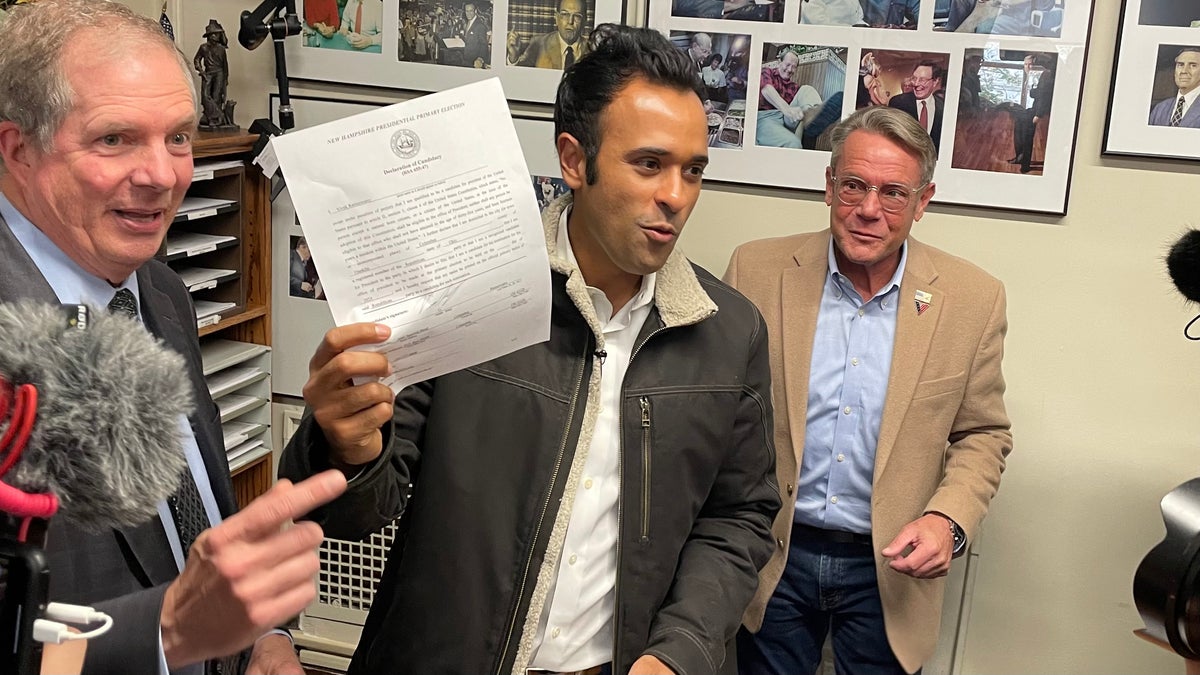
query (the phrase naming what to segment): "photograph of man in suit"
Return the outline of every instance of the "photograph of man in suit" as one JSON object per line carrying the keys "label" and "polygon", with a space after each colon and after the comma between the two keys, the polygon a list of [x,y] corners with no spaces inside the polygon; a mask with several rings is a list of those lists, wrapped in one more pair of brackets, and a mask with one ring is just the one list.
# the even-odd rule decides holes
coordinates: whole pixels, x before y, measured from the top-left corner
{"label": "photograph of man in suit", "polygon": [[913,90],[891,96],[887,106],[904,111],[913,117],[933,140],[935,148],[940,147],[940,138],[943,116],[943,99],[937,95],[943,88],[944,69],[937,61],[927,60],[919,63],[913,70],[911,79]]}
{"label": "photograph of man in suit", "polygon": [[560,0],[554,15],[556,29],[533,37],[523,50],[520,47],[519,38],[515,32],[510,32],[507,44],[508,59],[511,65],[552,69],[563,69],[572,65],[587,52],[588,46],[584,28],[588,23],[588,6],[585,0]]}
{"label": "photograph of man in suit", "polygon": [[463,57],[463,66],[477,68],[490,68],[490,44],[491,28],[487,20],[480,16],[475,3],[468,2],[463,5],[464,16],[466,22],[459,37],[464,41]]}
{"label": "photograph of man in suit", "polygon": [[1149,118],[1149,125],[1194,128],[1200,128],[1200,107],[1195,105],[1197,97],[1200,97],[1200,47],[1184,47],[1177,52],[1174,62],[1174,83],[1177,88],[1175,95],[1157,103],[1152,107]]}
{"label": "photograph of man in suit", "polygon": [[252,646],[249,669],[257,673],[301,673],[289,636],[269,630],[294,616],[314,598],[321,528],[307,523],[280,532],[283,523],[340,494],[346,481],[334,471],[297,485],[283,483],[238,513],[223,443],[219,414],[204,381],[194,312],[187,289],[175,272],[154,258],[192,179],[192,141],[197,128],[196,91],[188,63],[156,21],[140,16],[120,4],[95,0],[43,0],[14,8],[0,30],[0,208],[0,302],[82,303],[132,315],[147,331],[184,357],[196,409],[178,420],[187,465],[174,500],[159,505],[160,517],[136,526],[90,532],[58,517],[51,521],[47,539],[52,600],[93,606],[113,617],[115,627],[102,638],[89,641],[83,673],[212,673],[220,658],[225,674],[242,672],[227,659]]}
{"label": "photograph of man in suit", "polygon": [[914,673],[934,653],[939,628],[946,573],[976,535],[999,484],[1012,443],[1001,368],[1007,322],[1003,284],[969,262],[917,241],[909,235],[936,191],[932,180],[937,156],[929,136],[907,115],[881,105],[856,111],[834,129],[824,199],[830,210],[829,230],[745,243],[734,252],[724,278],[761,309],[770,335],[778,485],[784,505],[772,529],[781,546],[764,569],[738,641],[739,671],[759,675],[804,675],[816,672],[830,630],[838,673]]}

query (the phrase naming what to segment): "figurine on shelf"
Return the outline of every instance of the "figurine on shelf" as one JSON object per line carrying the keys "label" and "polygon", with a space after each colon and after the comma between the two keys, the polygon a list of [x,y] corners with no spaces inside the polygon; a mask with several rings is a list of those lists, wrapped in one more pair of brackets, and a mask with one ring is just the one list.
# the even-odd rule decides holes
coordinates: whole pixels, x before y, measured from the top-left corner
{"label": "figurine on shelf", "polygon": [[237,101],[227,100],[226,93],[228,82],[228,62],[227,58],[228,40],[221,24],[214,19],[210,19],[204,33],[205,42],[199,47],[194,59],[194,66],[201,78],[201,115],[200,128],[208,130],[237,128],[233,121],[233,111]]}

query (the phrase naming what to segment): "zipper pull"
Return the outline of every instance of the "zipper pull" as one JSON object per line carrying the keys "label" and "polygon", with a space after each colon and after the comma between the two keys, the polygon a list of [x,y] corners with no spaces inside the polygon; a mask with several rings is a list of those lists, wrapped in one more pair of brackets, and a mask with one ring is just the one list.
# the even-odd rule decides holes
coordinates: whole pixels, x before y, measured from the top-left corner
{"label": "zipper pull", "polygon": [[641,424],[642,428],[650,428],[650,405],[648,400],[645,396],[639,399],[641,410]]}

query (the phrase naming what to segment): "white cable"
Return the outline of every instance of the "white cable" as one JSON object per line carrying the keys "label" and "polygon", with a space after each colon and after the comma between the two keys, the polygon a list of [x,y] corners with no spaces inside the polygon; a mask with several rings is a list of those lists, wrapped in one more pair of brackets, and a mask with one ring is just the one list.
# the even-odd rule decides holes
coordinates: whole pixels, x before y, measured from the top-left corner
{"label": "white cable", "polygon": [[[44,643],[60,644],[66,641],[77,640],[85,640],[102,635],[112,627],[113,621],[109,615],[89,607],[59,603],[49,603],[45,612],[46,618],[36,619],[34,623],[33,636],[35,640]],[[66,623],[91,624],[101,622],[101,626],[86,632],[72,632]]]}

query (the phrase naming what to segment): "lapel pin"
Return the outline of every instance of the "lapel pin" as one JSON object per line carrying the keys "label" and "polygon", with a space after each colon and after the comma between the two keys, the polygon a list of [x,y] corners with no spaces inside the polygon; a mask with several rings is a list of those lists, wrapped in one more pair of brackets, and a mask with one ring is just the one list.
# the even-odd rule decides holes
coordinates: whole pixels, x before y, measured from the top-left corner
{"label": "lapel pin", "polygon": [[917,290],[915,294],[915,304],[918,316],[922,315],[929,307],[932,301],[932,295],[925,291]]}

